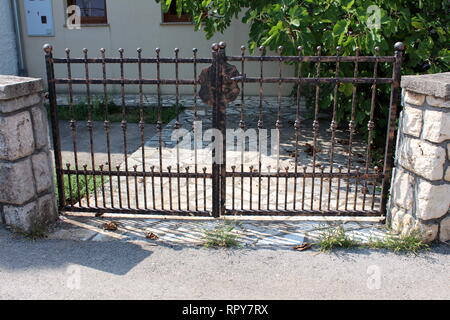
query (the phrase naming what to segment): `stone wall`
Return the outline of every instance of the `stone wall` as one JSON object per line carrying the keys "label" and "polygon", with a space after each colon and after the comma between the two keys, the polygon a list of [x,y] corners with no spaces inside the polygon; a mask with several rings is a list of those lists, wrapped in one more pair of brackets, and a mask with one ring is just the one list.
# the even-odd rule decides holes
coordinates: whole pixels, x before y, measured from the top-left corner
{"label": "stone wall", "polygon": [[28,232],[33,232],[57,219],[57,213],[54,190],[52,158],[49,148],[49,138],[47,113],[43,103],[43,85],[40,79],[25,78],[10,76],[0,76],[0,222],[16,227]]}
{"label": "stone wall", "polygon": [[394,230],[403,234],[409,234],[414,230],[421,231],[426,241],[438,240],[446,241],[450,239],[450,80],[450,72],[432,75],[414,76],[406,76],[402,78],[403,98],[403,110],[400,118],[395,167],[391,189],[390,212],[390,219],[391,225]]}
{"label": "stone wall", "polygon": [[15,75],[18,73],[18,60],[16,44],[15,32],[14,28],[11,4],[11,0],[0,0],[0,67],[0,74]]}

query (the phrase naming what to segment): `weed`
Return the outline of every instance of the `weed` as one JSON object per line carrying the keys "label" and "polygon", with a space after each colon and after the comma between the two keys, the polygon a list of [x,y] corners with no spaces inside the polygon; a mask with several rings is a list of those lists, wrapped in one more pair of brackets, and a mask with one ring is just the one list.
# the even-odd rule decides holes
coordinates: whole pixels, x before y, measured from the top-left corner
{"label": "weed", "polygon": [[371,239],[367,245],[369,248],[376,249],[387,249],[392,251],[396,253],[412,253],[416,255],[421,251],[425,250],[429,250],[429,245],[423,242],[422,235],[418,232],[414,232],[404,236],[397,236],[391,235],[381,240],[380,239],[376,240]]}
{"label": "weed", "polygon": [[205,231],[203,239],[204,239],[204,246],[208,248],[215,247],[231,248],[236,247],[241,247],[241,244],[239,242],[239,236],[234,232],[236,225],[235,223],[229,221],[225,221],[217,226],[212,230]]}
{"label": "weed", "polygon": [[343,226],[342,225],[335,228],[329,228],[324,231],[320,236],[316,244],[320,247],[320,250],[324,252],[328,252],[338,248],[349,248],[361,246],[357,242],[348,237]]}
{"label": "weed", "polygon": [[[95,185],[98,189],[102,184],[102,180],[100,176],[95,176],[88,175],[87,178],[84,175],[70,175],[70,180],[68,175],[64,175],[63,180],[63,187],[65,199],[67,204],[76,204],[79,200],[84,198],[89,194],[93,194],[95,190]],[[104,183],[108,183],[109,179],[108,177],[104,177]],[[56,189],[56,195],[58,200],[58,189]],[[56,174],[55,176],[55,186],[56,184]],[[93,183],[95,178],[95,184]],[[86,184],[86,179],[88,180]]]}

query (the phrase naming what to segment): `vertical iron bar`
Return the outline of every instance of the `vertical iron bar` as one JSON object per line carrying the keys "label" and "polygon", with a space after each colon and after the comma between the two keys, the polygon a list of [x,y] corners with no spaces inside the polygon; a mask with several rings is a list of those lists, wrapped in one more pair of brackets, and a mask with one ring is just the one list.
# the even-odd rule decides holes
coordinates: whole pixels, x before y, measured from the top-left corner
{"label": "vertical iron bar", "polygon": [[[340,86],[340,82],[336,81],[334,92],[334,99],[333,104],[332,119],[330,127],[332,134],[331,140],[330,161],[330,175],[329,179],[328,202],[328,210],[331,210],[331,199],[333,182],[334,152],[336,136],[337,125],[336,118],[337,107],[338,101],[338,91]],[[338,46],[336,49],[336,59],[337,57],[336,65],[336,69],[335,78],[338,79],[340,71],[340,55],[341,47]]]}
{"label": "vertical iron bar", "polygon": [[[246,126],[244,118],[245,99],[245,95],[244,90],[245,86],[244,77],[241,82],[242,89],[241,90],[241,100],[240,117],[240,121],[239,125],[241,134],[241,164],[240,168],[241,172],[241,188],[240,192],[241,198],[241,210],[245,209],[244,208],[244,179],[243,175],[244,171],[244,167],[245,139],[245,133],[244,131]],[[245,50],[246,50],[245,46],[241,46],[241,72],[244,76],[245,72]]]}
{"label": "vertical iron bar", "polygon": [[144,99],[143,86],[142,79],[143,81],[142,64],[142,48],[137,48],[138,56],[138,62],[139,84],[139,103],[140,119],[139,124],[141,143],[141,153],[143,178],[144,204],[144,209],[148,209],[147,198],[146,173],[145,145],[145,124],[144,103]]}
{"label": "vertical iron bar", "polygon": [[[163,148],[162,133],[162,125],[161,114],[162,110],[161,97],[161,77],[160,64],[161,66],[160,59],[160,49],[156,47],[157,61],[157,91],[158,109],[158,113],[157,128],[159,144],[159,163],[160,173],[164,172],[163,171],[162,148]],[[163,178],[160,174],[160,192],[161,206],[161,210],[164,210],[164,199]]]}
{"label": "vertical iron bar", "polygon": [[221,134],[222,141],[221,142],[221,148],[222,146],[220,161],[221,159],[220,170],[220,215],[225,215],[226,207],[226,106],[223,95],[223,81],[224,65],[226,62],[226,51],[225,53],[226,46],[226,42],[219,42],[219,66],[218,70],[219,72],[218,77],[217,88],[216,86],[217,93],[216,97],[219,104],[218,117],[218,123]]}
{"label": "vertical iron bar", "polygon": [[[86,83],[86,89],[88,109],[88,117],[87,126],[89,133],[90,146],[91,160],[91,166],[93,171],[95,171],[95,156],[94,149],[93,126],[93,110],[91,98],[90,87],[89,72],[88,53],[88,49],[84,48],[83,50],[84,56],[85,73]],[[94,193],[94,197],[95,207],[98,207],[97,186],[95,176],[95,172],[93,176]]]}
{"label": "vertical iron bar", "polygon": [[139,209],[139,201],[138,190],[137,173],[137,165],[134,165],[133,167],[134,173],[134,177],[135,193],[135,197],[136,209]]}
{"label": "vertical iron bar", "polygon": [[[194,120],[193,125],[195,126],[195,124],[198,120],[198,107],[197,103],[198,93],[197,83],[198,79],[197,74],[197,49],[193,47],[193,56],[194,60],[193,64],[194,72],[194,82],[195,80],[194,89]],[[197,134],[194,130],[194,155],[195,165],[194,169],[195,173],[195,210],[197,211],[199,210],[198,199],[198,147]],[[195,131],[195,127],[194,128]]]}
{"label": "vertical iron bar", "polygon": [[[219,46],[216,42],[212,46],[212,57],[213,61],[212,64],[214,72],[210,74],[213,78],[209,79],[213,84],[213,92],[212,121],[212,125],[213,129],[218,129],[219,98],[219,75],[220,71],[219,58]],[[213,160],[212,165],[212,216],[218,218],[220,215],[220,169],[219,165],[216,160],[217,151],[215,146],[212,153]],[[217,141],[215,141],[215,142],[217,146]]]}
{"label": "vertical iron bar", "polygon": [[70,59],[70,49],[66,48],[67,68],[67,73],[69,81],[68,83],[69,101],[69,107],[71,111],[71,120],[69,125],[71,129],[72,137],[73,150],[74,156],[76,174],[77,190],[77,194],[80,207],[81,207],[81,197],[79,185],[80,185],[79,180],[79,172],[78,157],[77,134],[77,120],[75,117],[75,112],[73,102],[73,88],[71,80],[72,80],[72,75]]}
{"label": "vertical iron bar", "polygon": [[[69,196],[70,201],[69,205],[73,208],[74,207],[74,203],[72,187],[71,177],[70,173],[67,174],[68,178]],[[71,167],[70,163],[67,163],[66,166],[67,170],[70,171],[70,167]],[[77,188],[79,189],[78,185]]]}
{"label": "vertical iron bar", "polygon": [[99,164],[99,168],[101,172],[100,178],[101,176],[101,190],[102,196],[103,208],[106,208],[105,190],[104,183],[105,185],[104,178],[104,166],[102,163],[100,166]]}
{"label": "vertical iron bar", "polygon": [[[176,86],[176,117],[175,130],[178,131],[181,127],[179,116],[179,65],[178,61],[179,55],[179,50],[180,49],[176,48],[174,49],[175,55],[175,64]],[[177,162],[176,166],[177,170],[177,192],[178,206],[178,210],[181,210],[181,198],[180,175],[181,172],[180,167],[180,148],[179,150],[180,138],[178,134],[177,135],[176,148]]]}
{"label": "vertical iron bar", "polygon": [[[353,140],[355,132],[356,126],[355,118],[356,114],[357,85],[353,84],[352,102],[351,115],[351,119],[349,123],[349,137],[348,154],[347,175],[348,173],[346,185],[345,206],[345,211],[347,211],[348,207],[350,187],[350,175],[352,166],[353,152]],[[358,60],[355,61],[354,77],[356,78],[358,75]],[[358,57],[360,53],[360,49],[356,47],[356,57]]]}
{"label": "vertical iron bar", "polygon": [[151,175],[152,193],[152,206],[153,210],[156,210],[156,202],[155,185],[155,166],[152,166],[150,167],[151,171]]}
{"label": "vertical iron bar", "polygon": [[389,115],[385,157],[384,164],[384,173],[382,185],[381,211],[381,215],[387,215],[387,205],[389,190],[389,186],[392,173],[393,157],[393,152],[395,140],[395,128],[397,117],[397,111],[400,92],[401,68],[403,57],[403,52],[405,48],[403,43],[400,42],[395,44],[395,58],[396,60],[393,67],[393,80],[391,92],[390,111]]}
{"label": "vertical iron bar", "polygon": [[[299,143],[301,132],[301,120],[300,116],[301,96],[301,83],[297,83],[297,103],[296,116],[296,120],[294,124],[295,136],[295,176],[294,180],[293,203],[293,210],[296,210],[297,200],[297,194],[298,172],[299,150]],[[303,53],[303,49],[300,45],[297,49],[299,58],[298,67],[298,78],[302,77],[302,66],[301,57]]]}
{"label": "vertical iron bar", "polygon": [[61,210],[65,207],[64,186],[62,167],[61,144],[59,130],[58,116],[56,94],[56,90],[54,81],[55,77],[54,71],[53,56],[53,47],[47,43],[43,48],[43,49],[46,54],[45,56],[48,86],[48,91],[49,103],[51,112],[52,128],[52,136],[53,140],[54,152],[55,164],[58,194],[59,208]]}
{"label": "vertical iron bar", "polygon": [[[316,84],[315,107],[315,112],[313,126],[313,164],[312,171],[313,171],[311,191],[311,205],[310,209],[313,210],[314,208],[314,202],[315,180],[316,169],[317,153],[317,142],[319,130],[319,126],[318,116],[320,104],[320,84],[318,83]],[[320,57],[317,62],[316,71],[316,78],[320,78],[321,66]],[[322,49],[319,45],[317,48],[317,56],[321,56]]]}
{"label": "vertical iron bar", "polygon": [[120,168],[120,167],[118,164],[116,167],[117,174],[118,192],[119,204],[119,208],[123,208],[122,200],[122,196],[121,191],[122,193],[121,186]]}
{"label": "vertical iron bar", "polygon": [[101,52],[102,62],[103,87],[104,91],[104,100],[105,116],[104,127],[106,136],[107,148],[108,166],[108,170],[110,189],[110,193],[111,207],[114,208],[113,186],[112,171],[111,151],[110,146],[110,132],[109,109],[109,105],[107,89],[106,70],[105,53],[105,49],[103,48],[99,51]]}
{"label": "vertical iron bar", "polygon": [[131,207],[130,197],[129,176],[128,156],[127,139],[127,110],[125,102],[125,86],[124,82],[125,78],[124,73],[124,49],[120,48],[119,50],[120,58],[120,66],[121,86],[121,90],[122,116],[121,127],[123,132],[124,162],[126,175],[125,179],[126,183],[127,201],[127,205],[129,210]]}
{"label": "vertical iron bar", "polygon": [[83,167],[85,182],[85,191],[86,195],[87,207],[90,208],[90,196],[88,184],[87,166],[88,165],[84,164]]}
{"label": "vertical iron bar", "polygon": [[[376,103],[377,88],[377,84],[375,82],[372,86],[372,96],[371,100],[370,119],[368,125],[368,140],[366,157],[365,172],[367,175],[369,172],[369,165],[371,161],[372,143],[374,130],[375,128],[374,115]],[[364,211],[366,207],[366,200],[367,194],[368,182],[366,179],[364,184],[363,207]],[[373,78],[377,78],[378,74],[378,66],[379,62],[376,59],[374,66]],[[380,48],[376,46],[375,51],[375,57],[379,56]]]}
{"label": "vertical iron bar", "polygon": [[[167,167],[168,172],[169,188],[169,206],[170,210],[173,210],[173,201],[172,184],[172,172],[171,174],[172,167],[170,166]],[[177,194],[178,198],[180,197],[180,194]]]}
{"label": "vertical iron bar", "polygon": [[259,117],[257,127],[257,137],[258,159],[258,169],[259,173],[258,184],[259,182],[258,189],[258,210],[261,210],[261,197],[262,179],[261,175],[262,167],[262,153],[261,138],[262,134],[261,131],[264,127],[263,114],[263,107],[264,89],[263,85],[264,69],[264,63],[262,58],[265,54],[265,47],[260,47],[261,58],[260,59],[260,85],[259,108]]}

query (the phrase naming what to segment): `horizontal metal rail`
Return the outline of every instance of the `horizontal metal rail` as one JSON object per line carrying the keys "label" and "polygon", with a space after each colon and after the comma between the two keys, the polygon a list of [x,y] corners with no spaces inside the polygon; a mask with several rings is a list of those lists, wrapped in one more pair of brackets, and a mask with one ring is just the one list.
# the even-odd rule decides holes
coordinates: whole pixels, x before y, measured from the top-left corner
{"label": "horizontal metal rail", "polygon": [[104,64],[102,63],[111,64],[133,64],[137,63],[148,64],[154,64],[158,63],[165,64],[170,64],[179,63],[183,64],[187,63],[190,64],[194,63],[204,64],[208,64],[212,63],[212,58],[177,58],[179,59],[171,58],[141,58],[143,59],[135,58],[123,58],[125,59],[117,58],[104,58],[106,59],[98,58],[90,58],[86,59],[82,58],[72,58],[68,59],[64,58],[53,58],[53,64],[65,64],[69,63],[74,64]]}
{"label": "horizontal metal rail", "polygon": [[379,217],[381,212],[377,211],[368,211],[370,210],[363,211],[341,210],[343,211],[327,210],[264,210],[249,210],[226,210],[225,213],[226,216],[232,216],[236,215],[241,216],[334,216],[349,217],[368,216]]}
{"label": "horizontal metal rail", "polygon": [[207,211],[183,210],[164,210],[142,209],[124,208],[120,208],[88,207],[79,207],[65,206],[62,210],[69,212],[75,212],[94,213],[100,215],[108,213],[115,214],[123,213],[141,215],[161,215],[184,216],[190,216],[211,217],[211,213]]}
{"label": "horizontal metal rail", "polygon": [[91,170],[70,170],[62,169],[63,174],[75,175],[102,176],[106,177],[111,175],[123,177],[129,176],[130,177],[149,177],[178,178],[176,177],[185,178],[204,178],[208,179],[212,178],[212,174],[208,173],[202,173],[170,172],[161,172],[157,171],[151,172],[135,171],[111,171],[103,170],[105,171]]}

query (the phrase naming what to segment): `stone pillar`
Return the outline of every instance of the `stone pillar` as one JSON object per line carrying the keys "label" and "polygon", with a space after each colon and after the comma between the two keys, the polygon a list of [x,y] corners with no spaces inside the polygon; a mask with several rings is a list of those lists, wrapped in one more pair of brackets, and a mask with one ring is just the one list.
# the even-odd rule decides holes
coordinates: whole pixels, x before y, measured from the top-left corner
{"label": "stone pillar", "polygon": [[406,235],[414,230],[421,231],[426,241],[440,240],[447,242],[450,238],[450,73],[416,76],[404,76],[402,82],[404,107],[400,118],[397,147],[395,169],[392,182],[389,217],[391,226],[396,231]]}
{"label": "stone pillar", "polygon": [[27,232],[41,231],[47,226],[56,220],[58,216],[55,197],[53,174],[52,159],[49,149],[49,138],[47,113],[43,103],[43,85],[41,79],[26,78],[0,75],[0,223],[4,223]]}

